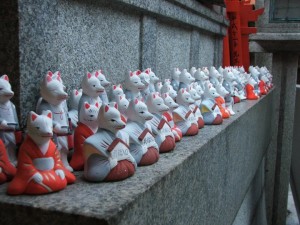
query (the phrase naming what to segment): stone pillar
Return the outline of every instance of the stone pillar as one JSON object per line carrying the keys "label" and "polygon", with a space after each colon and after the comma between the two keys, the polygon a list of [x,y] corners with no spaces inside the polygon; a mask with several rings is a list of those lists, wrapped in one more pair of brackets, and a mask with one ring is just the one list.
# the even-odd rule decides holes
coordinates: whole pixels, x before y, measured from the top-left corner
{"label": "stone pillar", "polygon": [[294,123],[293,122],[295,107],[296,82],[298,63],[298,58],[296,53],[288,53],[281,52],[273,54],[273,70],[274,82],[278,89],[279,94],[274,96],[279,98],[276,100],[279,101],[279,114],[278,129],[277,144],[276,165],[274,185],[273,214],[272,224],[280,225],[284,225],[286,220],[287,204],[288,188],[290,176],[290,172],[292,149],[293,127]]}
{"label": "stone pillar", "polygon": [[190,68],[194,66],[195,67],[199,67],[200,55],[200,36],[198,31],[194,30],[193,30],[191,34],[191,39],[190,56]]}

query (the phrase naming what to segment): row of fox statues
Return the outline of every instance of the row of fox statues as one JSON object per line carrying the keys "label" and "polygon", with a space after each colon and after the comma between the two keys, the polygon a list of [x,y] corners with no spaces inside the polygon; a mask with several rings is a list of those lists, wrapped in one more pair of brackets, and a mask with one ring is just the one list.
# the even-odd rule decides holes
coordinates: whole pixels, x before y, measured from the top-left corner
{"label": "row of fox statues", "polygon": [[43,78],[40,84],[40,97],[35,110],[28,113],[26,129],[26,136],[20,131],[15,106],[10,100],[14,95],[7,74],[0,77],[0,184],[9,181],[7,193],[11,195],[28,194],[43,194],[58,191],[75,182],[76,178],[72,172],[83,170],[85,180],[94,182],[123,180],[133,175],[138,166],[146,166],[156,163],[159,159],[159,154],[169,152],[175,149],[176,145],[183,137],[197,135],[200,129],[207,125],[217,125],[235,114],[232,105],[246,99],[255,100],[266,94],[272,87],[272,76],[266,67],[256,67],[250,66],[248,74],[243,67],[209,68],[191,68],[190,71],[174,68],[171,75],[171,79],[165,79],[162,83],[150,68],[126,73],[123,88],[121,84],[111,84],[101,70],[94,71],[83,76],[81,83],[81,89],[73,90],[67,103],[68,96],[60,72],[48,72]]}

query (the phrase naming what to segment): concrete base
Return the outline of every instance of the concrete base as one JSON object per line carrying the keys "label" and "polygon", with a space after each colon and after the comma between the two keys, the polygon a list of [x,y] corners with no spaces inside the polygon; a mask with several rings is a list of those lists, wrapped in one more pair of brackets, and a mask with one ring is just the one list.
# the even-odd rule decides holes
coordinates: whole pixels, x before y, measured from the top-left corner
{"label": "concrete base", "polygon": [[[207,224],[228,225],[234,222],[243,202],[247,199],[247,192],[252,189],[259,200],[263,192],[263,187],[251,189],[255,175],[259,169],[271,139],[270,127],[273,122],[273,110],[272,106],[274,91],[258,101],[246,101],[234,106],[236,115],[229,119],[219,126],[206,126],[197,136],[184,138],[172,153],[162,154],[158,163],[152,166],[139,168],[134,176],[122,182],[108,183],[87,183],[82,180],[82,173],[76,173],[78,179],[74,185],[69,186],[61,192],[42,196],[20,196],[12,197],[5,194],[7,185],[1,185],[0,190],[0,212],[1,224],[73,224],[119,224]],[[250,216],[239,219],[240,224],[248,224]],[[245,210],[251,210],[250,214],[255,216],[256,209],[249,205]]]}

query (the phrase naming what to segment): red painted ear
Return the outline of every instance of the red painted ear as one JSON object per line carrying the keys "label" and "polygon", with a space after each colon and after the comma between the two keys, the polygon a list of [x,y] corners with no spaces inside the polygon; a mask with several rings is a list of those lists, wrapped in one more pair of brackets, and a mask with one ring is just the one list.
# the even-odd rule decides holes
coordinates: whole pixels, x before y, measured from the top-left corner
{"label": "red painted ear", "polygon": [[107,105],[105,105],[105,111],[106,113],[109,109],[109,106]]}
{"label": "red painted ear", "polygon": [[184,91],[186,90],[182,89],[182,93],[186,92]]}
{"label": "red painted ear", "polygon": [[120,85],[121,90],[122,89],[122,85]]}
{"label": "red painted ear", "polygon": [[152,98],[156,98],[156,95],[155,94],[151,95],[154,97]]}
{"label": "red painted ear", "polygon": [[115,102],[114,106],[117,110],[118,108],[118,104],[116,103]]}
{"label": "red painted ear", "polygon": [[54,74],[50,71],[49,70],[47,76],[48,74],[51,78],[53,75]]}
{"label": "red painted ear", "polygon": [[60,74],[59,70],[57,76],[60,77],[61,77],[61,72]]}
{"label": "red painted ear", "polygon": [[7,75],[5,75],[7,74],[3,75],[3,79],[9,82],[9,79]]}
{"label": "red painted ear", "polygon": [[123,97],[121,96],[119,96],[119,98],[121,101]]}
{"label": "red painted ear", "polygon": [[167,93],[164,93],[164,94],[165,99],[168,95]]}
{"label": "red painted ear", "polygon": [[47,115],[48,118],[52,119],[52,113],[50,111]]}
{"label": "red painted ear", "polygon": [[134,103],[137,104],[138,104],[138,99],[135,99]]}
{"label": "red painted ear", "polygon": [[113,85],[113,86],[114,91],[117,87],[116,85]]}
{"label": "red painted ear", "polygon": [[48,75],[47,76],[47,82],[51,82],[52,81],[52,77]]}
{"label": "red painted ear", "polygon": [[91,73],[87,73],[88,80],[89,79],[93,76],[92,75]]}
{"label": "red painted ear", "polygon": [[95,104],[95,105],[98,109],[99,107],[99,105],[97,101]]}
{"label": "red painted ear", "polygon": [[77,96],[79,94],[78,90],[75,90],[75,95]]}
{"label": "red painted ear", "polygon": [[149,69],[146,69],[145,73],[149,74],[150,73]]}
{"label": "red painted ear", "polygon": [[97,70],[95,73],[95,77],[98,77],[99,76],[99,72]]}
{"label": "red painted ear", "polygon": [[130,71],[130,77],[132,77],[134,75],[133,72]]}
{"label": "red painted ear", "polygon": [[86,103],[85,104],[85,109],[89,109],[90,108],[90,104]]}
{"label": "red painted ear", "polygon": [[136,70],[136,75],[140,75],[141,73],[141,71],[139,69],[137,72]]}
{"label": "red painted ear", "polygon": [[32,113],[31,116],[31,120],[34,121],[37,117],[38,116],[34,113]]}

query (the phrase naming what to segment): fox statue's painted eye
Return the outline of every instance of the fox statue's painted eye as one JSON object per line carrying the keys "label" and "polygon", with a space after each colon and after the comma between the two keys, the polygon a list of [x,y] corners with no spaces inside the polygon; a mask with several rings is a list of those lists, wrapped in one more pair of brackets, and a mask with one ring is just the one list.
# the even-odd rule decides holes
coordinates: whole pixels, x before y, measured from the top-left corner
{"label": "fox statue's painted eye", "polygon": [[115,122],[117,120],[111,119],[111,122]]}

